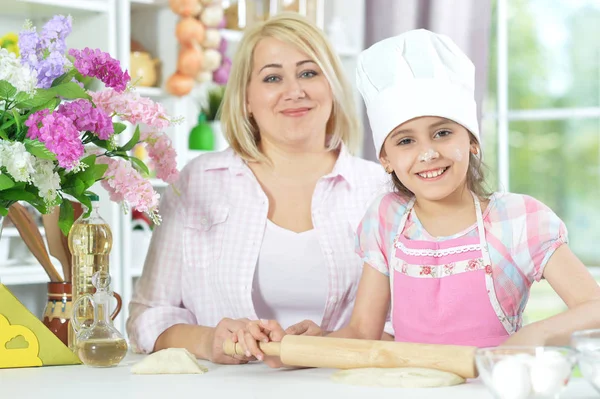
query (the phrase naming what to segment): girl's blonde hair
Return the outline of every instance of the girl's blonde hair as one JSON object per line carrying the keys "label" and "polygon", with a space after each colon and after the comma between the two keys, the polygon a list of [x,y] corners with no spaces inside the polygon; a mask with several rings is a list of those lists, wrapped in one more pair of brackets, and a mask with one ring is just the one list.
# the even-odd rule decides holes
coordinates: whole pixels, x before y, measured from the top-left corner
{"label": "girl's blonde hair", "polygon": [[261,135],[256,124],[250,117],[247,110],[247,88],[251,78],[254,50],[257,44],[264,38],[273,38],[292,45],[309,56],[322,70],[332,90],[333,103],[332,112],[326,127],[326,133],[329,137],[328,150],[336,150],[343,142],[353,154],[358,148],[361,137],[361,131],[357,117],[352,89],[344,74],[340,60],[320,29],[298,14],[287,13],[276,16],[256,26],[247,29],[233,58],[229,79],[225,91],[220,111],[220,118],[224,135],[230,146],[237,154],[247,161],[268,161],[260,151],[257,144]]}

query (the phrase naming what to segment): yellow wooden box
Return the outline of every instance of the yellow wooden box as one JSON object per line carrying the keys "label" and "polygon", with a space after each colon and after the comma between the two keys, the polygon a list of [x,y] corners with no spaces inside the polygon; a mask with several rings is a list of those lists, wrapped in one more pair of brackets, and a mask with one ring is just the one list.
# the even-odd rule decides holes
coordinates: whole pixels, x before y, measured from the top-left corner
{"label": "yellow wooden box", "polygon": [[77,356],[66,346],[36,317],[11,293],[5,285],[0,284],[0,368],[9,368],[60,365],[82,364]]}

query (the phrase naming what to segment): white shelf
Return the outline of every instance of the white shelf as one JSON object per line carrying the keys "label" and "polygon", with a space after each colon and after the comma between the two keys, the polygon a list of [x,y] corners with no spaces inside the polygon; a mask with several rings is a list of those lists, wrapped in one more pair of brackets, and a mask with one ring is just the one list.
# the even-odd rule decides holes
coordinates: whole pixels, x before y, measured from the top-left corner
{"label": "white shelf", "polygon": [[[131,6],[131,10],[134,11],[141,9],[152,7],[159,8],[166,7],[170,4],[168,0],[130,0]],[[122,1],[124,0],[120,0],[118,1]]]}
{"label": "white shelf", "polygon": [[29,284],[46,283],[50,281],[48,276],[41,265],[36,263],[27,265],[3,266],[0,267],[0,283],[7,285],[14,285]]}
{"label": "white shelf", "polygon": [[76,16],[88,13],[107,13],[109,10],[109,4],[108,0],[0,0],[0,7],[2,15],[7,16],[11,15],[16,16],[51,16],[57,14],[69,14]]}
{"label": "white shelf", "polygon": [[227,42],[233,42],[238,43],[236,42],[242,41],[241,40],[243,36],[243,31],[234,30],[226,29],[221,29],[220,32],[222,37],[226,39]]}
{"label": "white shelf", "polygon": [[154,100],[159,100],[169,96],[169,94],[161,88],[157,87],[152,87],[136,86],[135,89],[142,97],[147,97]]}

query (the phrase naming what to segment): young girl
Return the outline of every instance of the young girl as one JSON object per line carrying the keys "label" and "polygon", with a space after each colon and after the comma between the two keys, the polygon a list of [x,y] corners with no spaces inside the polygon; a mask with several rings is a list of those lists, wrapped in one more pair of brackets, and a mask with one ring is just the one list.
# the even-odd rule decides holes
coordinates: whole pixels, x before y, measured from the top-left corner
{"label": "young girl", "polygon": [[[568,344],[570,334],[576,330],[600,327],[600,289],[585,267],[568,248],[566,225],[546,206],[530,196],[507,193],[486,193],[483,181],[480,140],[474,96],[474,65],[449,38],[424,30],[416,30],[379,42],[361,54],[357,71],[358,86],[366,104],[378,157],[393,181],[396,190],[379,197],[370,207],[358,228],[357,251],[365,263],[350,324],[329,336],[370,339],[380,339],[387,316],[391,316],[396,341],[477,346]],[[568,310],[551,318],[522,327],[522,318],[532,282],[546,279],[568,306]],[[262,358],[255,340],[280,340],[283,334],[275,321],[251,323],[244,335],[238,334],[253,355]]]}

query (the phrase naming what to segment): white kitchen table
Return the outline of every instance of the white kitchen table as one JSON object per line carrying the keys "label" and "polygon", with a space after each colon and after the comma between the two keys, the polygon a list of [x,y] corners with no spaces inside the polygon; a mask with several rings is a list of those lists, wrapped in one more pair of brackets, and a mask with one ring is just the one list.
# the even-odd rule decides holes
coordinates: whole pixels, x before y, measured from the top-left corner
{"label": "white kitchen table", "polygon": [[[332,382],[329,377],[336,370],[326,369],[303,369],[299,370],[271,369],[261,363],[233,366],[216,365],[201,361],[210,371],[204,375],[133,375],[130,371],[131,366],[142,359],[143,355],[129,354],[119,366],[111,368],[91,368],[83,365],[55,366],[15,369],[0,369],[0,398],[15,399],[27,398],[62,399],[129,399],[228,398],[250,399],[255,398],[266,399],[270,398],[285,399],[307,398],[350,399],[356,398],[367,399],[385,398],[402,399],[406,398],[481,399],[493,398],[480,380],[469,380],[466,384],[446,388],[408,389],[348,386]],[[600,397],[584,379],[577,378],[571,380],[560,399],[591,399]]]}

